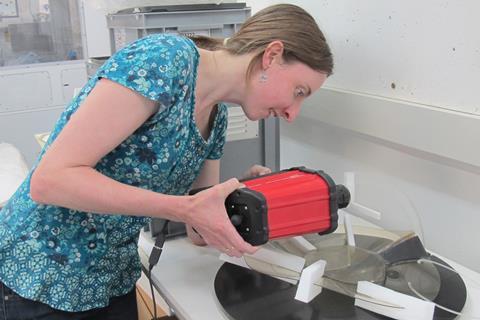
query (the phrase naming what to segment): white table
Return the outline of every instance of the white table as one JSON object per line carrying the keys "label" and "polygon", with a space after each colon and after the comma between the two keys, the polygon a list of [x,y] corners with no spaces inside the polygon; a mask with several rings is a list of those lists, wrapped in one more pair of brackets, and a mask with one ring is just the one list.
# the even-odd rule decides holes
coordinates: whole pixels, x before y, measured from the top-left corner
{"label": "white table", "polygon": [[[229,318],[217,300],[214,290],[214,280],[217,272],[223,263],[218,257],[220,252],[210,248],[194,246],[187,238],[179,238],[166,241],[162,255],[159,262],[152,272],[152,279],[154,284],[179,319],[192,320],[223,320]],[[456,318],[460,320],[467,320],[472,319],[468,315],[480,316],[480,275],[462,266],[447,259],[441,258],[461,274],[468,287],[468,294],[466,304],[462,312],[466,315]],[[142,261],[145,267],[148,261],[147,257],[153,246],[153,242],[148,233],[141,232],[139,243],[139,250]]]}
{"label": "white table", "polygon": [[[211,320],[224,319],[229,319],[219,304],[214,291],[214,281],[217,271],[224,262],[218,259],[219,254],[216,250],[206,247],[201,247],[195,246],[186,238],[178,238],[166,241],[162,254],[158,263],[152,271],[152,281],[159,292],[178,318],[192,320],[196,319],[201,320],[207,319]],[[139,250],[143,265],[147,266],[148,262],[147,253],[150,253],[153,246],[153,242],[147,233],[142,232],[139,241]]]}

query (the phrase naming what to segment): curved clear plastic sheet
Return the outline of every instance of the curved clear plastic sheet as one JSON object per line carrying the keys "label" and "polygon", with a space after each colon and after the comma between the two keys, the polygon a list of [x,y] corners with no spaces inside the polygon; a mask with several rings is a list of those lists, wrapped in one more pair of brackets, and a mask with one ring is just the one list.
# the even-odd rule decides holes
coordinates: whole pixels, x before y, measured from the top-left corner
{"label": "curved clear plastic sheet", "polygon": [[[274,241],[268,244],[271,248],[280,249],[295,255],[305,257],[306,267],[321,259],[327,262],[323,277],[316,285],[356,299],[365,299],[380,305],[386,305],[382,300],[372,300],[368,297],[363,297],[356,292],[358,281],[368,281],[381,285],[398,292],[433,302],[438,308],[453,314],[460,315],[463,303],[456,305],[438,298],[443,282],[448,282],[452,279],[460,277],[456,271],[428,254],[417,236],[412,232],[390,233],[385,238],[373,231],[374,236],[365,232],[355,235],[356,247],[346,245],[345,234],[337,233],[322,236],[314,235],[308,235],[304,238],[317,249],[305,252],[294,247],[285,240]],[[245,261],[250,268],[264,274],[272,276],[295,280],[299,280],[300,276],[298,272],[290,270],[250,257],[245,256]]]}
{"label": "curved clear plastic sheet", "polygon": [[410,288],[412,284],[421,295],[432,301],[436,298],[440,290],[441,280],[439,272],[435,265],[427,263],[418,263],[416,259],[415,261],[402,262],[389,266],[387,269],[385,281],[383,285],[388,288],[404,294],[415,296],[415,294]]}
{"label": "curved clear plastic sheet", "polygon": [[256,271],[270,276],[284,278],[298,281],[300,277],[300,274],[294,270],[292,270],[273,264],[257,259],[251,256],[244,256],[244,261],[249,267],[251,269]]}
{"label": "curved clear plastic sheet", "polygon": [[[456,307],[455,304],[450,303],[450,300],[444,301],[435,301],[440,287],[438,289],[431,286],[434,281],[422,279],[419,281],[418,277],[423,275],[424,277],[432,276],[431,270],[436,270],[437,274],[442,273],[441,277],[444,282],[455,282],[455,279],[460,278],[459,273],[449,266],[436,260],[422,258],[409,264],[408,268],[412,270],[420,270],[421,275],[417,273],[419,271],[412,271],[405,275],[405,281],[410,293],[406,293],[415,296],[420,299],[432,302],[438,308],[449,313],[457,315],[462,315],[463,304],[461,308]],[[480,319],[479,315],[467,315],[468,319]]]}
{"label": "curved clear plastic sheet", "polygon": [[[326,270],[321,280],[314,284],[353,298],[364,300],[384,306],[395,307],[399,307],[389,303],[363,295],[356,293],[357,282],[362,280],[380,283],[385,279],[385,266],[380,255],[358,248],[345,245],[341,246],[326,247],[311,252],[304,257],[312,263],[318,261],[320,256],[324,260],[329,261],[330,265]],[[258,272],[275,277],[284,278],[297,281],[300,279],[300,273],[292,270],[257,259],[251,256],[244,256],[244,260],[249,267]]]}
{"label": "curved clear plastic sheet", "polygon": [[[338,287],[341,292],[354,292],[348,295],[353,296],[356,290],[356,285],[358,281],[368,281],[381,284],[385,278],[385,265],[381,256],[373,252],[361,248],[344,245],[338,245],[334,246],[319,248],[308,253],[304,256],[307,266],[321,259],[327,261],[324,277],[329,279],[328,283],[335,281],[339,282]],[[273,264],[259,260],[251,256],[244,256],[245,263],[252,269],[267,275],[295,280],[299,280],[300,276],[298,272]],[[318,283],[318,285],[325,286],[325,283]],[[331,285],[334,287],[338,285]]]}
{"label": "curved clear plastic sheet", "polygon": [[385,263],[381,256],[375,253],[358,247],[354,247],[345,245],[335,246],[322,248],[309,252],[305,256],[308,265],[321,259],[327,262],[324,274],[324,277],[333,280],[352,285],[356,285],[357,281],[368,281],[376,283],[382,283],[385,278]]}

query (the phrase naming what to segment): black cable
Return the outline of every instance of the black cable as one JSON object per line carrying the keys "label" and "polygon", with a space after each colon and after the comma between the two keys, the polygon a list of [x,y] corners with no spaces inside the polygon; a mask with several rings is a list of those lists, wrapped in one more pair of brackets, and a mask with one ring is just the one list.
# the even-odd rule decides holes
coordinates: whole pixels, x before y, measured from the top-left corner
{"label": "black cable", "polygon": [[5,297],[5,285],[1,282],[0,281],[1,291],[2,291],[1,294],[2,298],[3,312],[4,319],[7,319],[7,313]]}
{"label": "black cable", "polygon": [[152,280],[151,279],[151,271],[153,268],[153,266],[149,266],[148,275],[148,276],[151,292],[153,304],[153,313],[154,317],[150,320],[159,320],[158,316],[157,318],[157,313],[155,297]]}
{"label": "black cable", "polygon": [[153,268],[157,263],[163,250],[163,246],[165,241],[168,228],[169,220],[163,220],[163,226],[161,227],[161,231],[158,235],[155,241],[154,247],[153,247],[149,258],[149,262],[148,275],[147,275],[149,282],[152,296],[153,308],[153,312],[154,316],[151,320],[160,320],[157,316],[157,312],[156,305],[155,296],[153,288],[153,283],[151,277],[151,272]]}

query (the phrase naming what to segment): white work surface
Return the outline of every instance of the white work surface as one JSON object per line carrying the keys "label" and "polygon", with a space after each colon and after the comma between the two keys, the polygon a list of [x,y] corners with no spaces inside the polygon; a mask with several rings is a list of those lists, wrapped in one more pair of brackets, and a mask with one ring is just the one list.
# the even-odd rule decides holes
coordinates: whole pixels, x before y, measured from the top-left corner
{"label": "white work surface", "polygon": [[[214,289],[214,281],[217,271],[223,263],[219,258],[219,252],[211,248],[194,246],[187,238],[179,238],[166,241],[163,252],[158,263],[152,271],[152,279],[154,284],[179,319],[198,320],[217,320],[230,319],[217,300]],[[480,275],[449,260],[442,258],[461,274],[468,288],[468,294],[466,304],[462,312],[465,316],[460,316],[456,320],[467,320],[472,318],[479,319],[480,313]],[[153,242],[149,234],[142,231],[139,240],[139,251],[144,267],[148,264],[148,256],[153,246]]]}
{"label": "white work surface", "polygon": [[[214,287],[214,281],[217,271],[223,263],[219,258],[219,252],[211,248],[194,246],[186,237],[166,241],[158,263],[152,271],[152,281],[164,299],[179,319],[205,320],[228,319],[215,296]],[[139,240],[139,250],[142,264],[148,268],[148,256],[153,246],[153,242],[149,234],[142,231]]]}

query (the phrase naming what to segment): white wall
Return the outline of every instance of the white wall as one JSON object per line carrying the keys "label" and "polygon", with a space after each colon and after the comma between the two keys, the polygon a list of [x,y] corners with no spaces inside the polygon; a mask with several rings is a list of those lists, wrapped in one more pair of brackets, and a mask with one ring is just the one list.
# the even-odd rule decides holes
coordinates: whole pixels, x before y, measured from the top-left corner
{"label": "white wall", "polygon": [[83,60],[25,65],[0,68],[0,142],[5,142],[15,145],[25,158],[29,166],[32,166],[41,149],[33,135],[50,131],[61,113],[74,96],[74,89],[83,87],[87,79],[86,68]]}
{"label": "white wall", "polygon": [[81,13],[83,17],[85,40],[85,47],[86,52],[85,56],[89,58],[92,57],[105,57],[111,55],[111,47],[109,31],[106,21],[106,15],[109,11],[105,8],[100,8],[96,5],[96,1],[86,0],[80,0]]}
{"label": "white wall", "polygon": [[410,205],[419,216],[422,226],[425,245],[432,250],[480,272],[480,259],[475,246],[480,240],[478,229],[480,222],[480,201],[479,197],[480,181],[478,172],[472,172],[437,162],[394,145],[390,145],[375,138],[361,135],[300,116],[294,125],[281,125],[281,167],[301,165],[324,170],[338,182],[342,182],[344,171],[352,171],[356,173],[357,187],[357,201],[386,215],[408,217]]}
{"label": "white wall", "polygon": [[[480,257],[475,246],[480,240],[477,228],[480,224],[480,74],[480,38],[477,33],[480,28],[480,21],[473,15],[480,10],[480,1],[417,1],[387,2],[379,0],[358,1],[350,0],[331,0],[326,1],[288,1],[302,6],[314,16],[326,35],[335,57],[335,73],[328,81],[325,89],[314,95],[305,105],[301,115],[293,125],[281,124],[281,167],[288,167],[301,164],[324,170],[342,183],[344,171],[354,171],[358,178],[358,201],[393,217],[404,216],[408,210],[418,213],[422,225],[424,240],[429,249],[480,272]],[[280,1],[247,1],[255,12],[265,6]]]}

